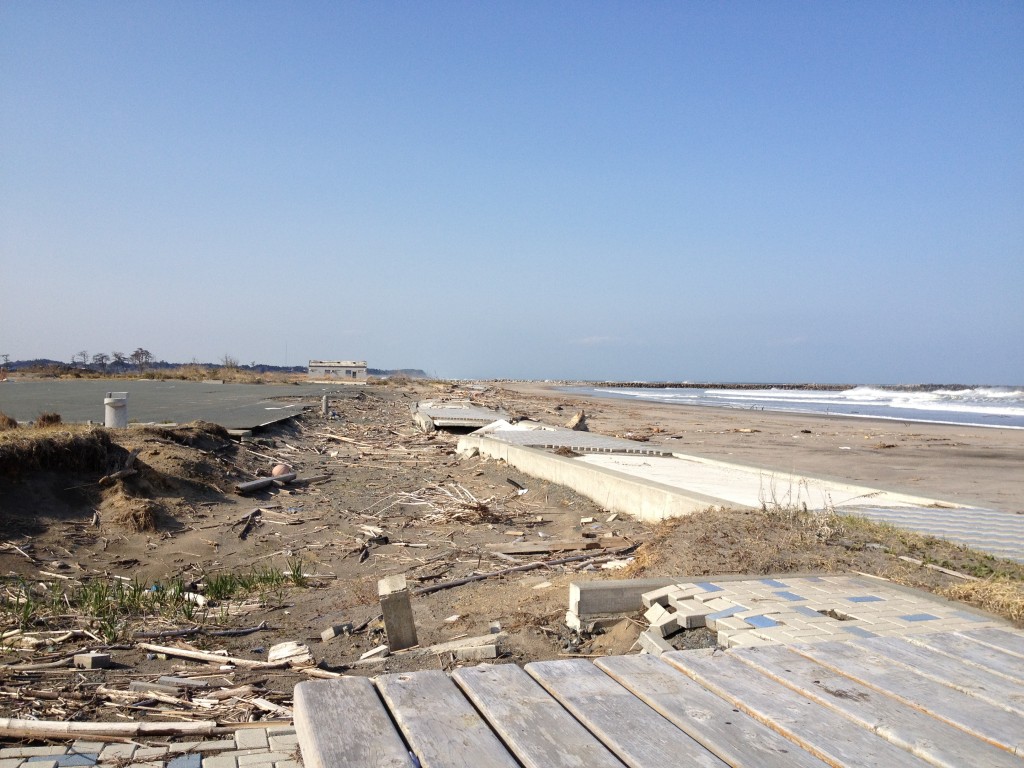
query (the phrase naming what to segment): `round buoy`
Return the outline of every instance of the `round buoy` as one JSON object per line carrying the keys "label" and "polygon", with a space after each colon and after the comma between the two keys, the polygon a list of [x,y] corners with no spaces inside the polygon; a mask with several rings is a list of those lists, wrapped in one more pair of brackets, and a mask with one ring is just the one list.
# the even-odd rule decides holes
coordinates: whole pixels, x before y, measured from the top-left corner
{"label": "round buoy", "polygon": [[279,477],[286,474],[293,472],[292,466],[283,463],[274,466],[271,473],[272,477]]}

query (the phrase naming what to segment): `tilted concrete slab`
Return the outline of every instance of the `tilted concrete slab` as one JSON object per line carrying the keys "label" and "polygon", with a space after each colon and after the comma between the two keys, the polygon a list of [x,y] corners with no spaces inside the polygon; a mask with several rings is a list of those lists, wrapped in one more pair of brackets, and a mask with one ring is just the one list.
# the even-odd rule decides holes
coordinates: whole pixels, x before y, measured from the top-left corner
{"label": "tilted concrete slab", "polygon": [[508,414],[501,410],[487,408],[473,404],[470,400],[458,399],[460,400],[426,400],[415,403],[411,408],[413,420],[420,429],[427,432],[433,431],[438,428],[465,427],[483,427],[499,420],[507,418]]}
{"label": "tilted concrete slab", "polygon": [[671,456],[672,452],[670,448],[582,431],[576,431],[561,427],[555,427],[531,421],[522,421],[512,424],[505,421],[498,421],[479,430],[478,434],[485,434],[510,444],[536,448],[553,449],[563,448],[579,454],[600,453],[608,453]]}

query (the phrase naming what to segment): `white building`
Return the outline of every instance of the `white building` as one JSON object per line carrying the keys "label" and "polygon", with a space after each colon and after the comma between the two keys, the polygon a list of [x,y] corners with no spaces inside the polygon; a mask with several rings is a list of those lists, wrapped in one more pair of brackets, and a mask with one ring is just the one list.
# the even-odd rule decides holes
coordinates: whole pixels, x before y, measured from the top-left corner
{"label": "white building", "polygon": [[365,384],[367,379],[367,361],[354,361],[310,360],[308,367],[308,379],[315,381],[339,381],[356,384]]}

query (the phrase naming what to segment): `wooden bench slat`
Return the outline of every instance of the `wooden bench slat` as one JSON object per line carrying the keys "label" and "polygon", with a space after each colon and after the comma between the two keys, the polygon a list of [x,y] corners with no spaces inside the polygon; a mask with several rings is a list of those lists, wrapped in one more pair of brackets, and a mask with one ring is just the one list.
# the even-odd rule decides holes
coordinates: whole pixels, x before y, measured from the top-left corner
{"label": "wooden bench slat", "polygon": [[993,768],[1020,768],[1021,764],[1014,756],[947,723],[818,664],[782,646],[763,646],[735,650],[733,655],[764,674],[779,681],[823,706],[837,711],[902,748],[934,764],[951,768],[968,765],[984,765]]}
{"label": "wooden bench slat", "polygon": [[861,645],[914,670],[919,674],[974,696],[996,706],[1012,710],[1024,716],[1024,686],[980,668],[950,663],[948,658],[927,648],[916,645],[903,638],[891,637],[879,637],[858,641]]}
{"label": "wooden bench slat", "polygon": [[526,665],[525,670],[626,764],[635,768],[666,765],[696,765],[722,768],[725,764],[686,734],[624,688],[586,659],[538,662]]}
{"label": "wooden bench slat", "polygon": [[1024,660],[1017,656],[975,641],[967,637],[951,633],[912,636],[908,639],[914,643],[985,669],[1015,682],[1019,685],[1024,684]]}
{"label": "wooden bench slat", "polygon": [[832,710],[822,708],[818,704],[757,672],[729,653],[708,653],[692,652],[666,652],[661,659],[677,667],[705,687],[730,702],[739,709],[787,737],[829,764],[853,768],[867,765],[888,766],[923,766],[927,763]]}
{"label": "wooden bench slat", "polygon": [[633,655],[598,659],[594,663],[622,685],[705,747],[731,766],[755,768],[823,768],[825,764],[793,742],[742,712],[737,712],[734,706],[671,666],[650,655]]}
{"label": "wooden bench slat", "polygon": [[966,731],[1009,751],[1024,755],[1024,719],[1005,709],[998,708],[953,688],[920,675],[911,669],[895,665],[886,658],[857,643],[828,642],[792,646],[795,651],[829,668],[901,700],[933,716],[947,721]]}
{"label": "wooden bench slat", "polygon": [[302,750],[303,764],[308,768],[413,768],[407,749],[370,681],[360,677],[345,677],[336,679],[300,682],[294,689],[294,722]]}
{"label": "wooden bench slat", "polygon": [[453,678],[517,758],[528,768],[622,768],[622,763],[614,756],[582,725],[521,668],[513,664],[483,665],[461,668],[453,673]]}
{"label": "wooden bench slat", "polygon": [[438,669],[410,673],[397,673],[378,676],[374,681],[387,706],[423,768],[478,768],[482,766],[517,768],[518,764],[446,673]]}
{"label": "wooden bench slat", "polygon": [[1024,658],[1024,633],[1016,631],[992,628],[986,628],[975,630],[964,630],[958,633],[974,640],[1000,649],[1006,652]]}

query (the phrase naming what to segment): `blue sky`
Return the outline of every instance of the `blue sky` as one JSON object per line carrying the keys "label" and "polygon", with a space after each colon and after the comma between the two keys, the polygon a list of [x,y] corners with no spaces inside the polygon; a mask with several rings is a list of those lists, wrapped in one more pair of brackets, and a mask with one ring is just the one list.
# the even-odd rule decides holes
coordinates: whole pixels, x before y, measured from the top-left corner
{"label": "blue sky", "polygon": [[419,367],[441,377],[1024,384],[1024,5],[1018,2],[705,3],[35,2],[6,0],[0,10],[0,350],[17,359],[148,348],[158,358],[302,364],[312,357],[366,358],[372,367]]}

